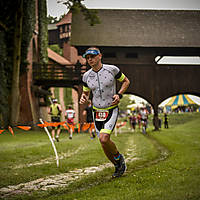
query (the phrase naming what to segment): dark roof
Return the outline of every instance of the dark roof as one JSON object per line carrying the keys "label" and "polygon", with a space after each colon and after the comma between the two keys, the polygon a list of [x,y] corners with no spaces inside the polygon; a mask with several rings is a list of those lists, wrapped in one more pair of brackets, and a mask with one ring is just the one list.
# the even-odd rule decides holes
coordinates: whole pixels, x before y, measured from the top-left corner
{"label": "dark roof", "polygon": [[55,25],[58,26],[66,24],[70,24],[72,19],[72,14],[73,13],[69,12]]}
{"label": "dark roof", "polygon": [[72,20],[72,29],[71,44],[75,46],[108,46],[141,47],[200,47],[200,10],[195,10],[190,11],[182,10],[124,10],[120,9],[116,10],[104,9],[98,9],[98,15],[102,23],[94,26],[90,26],[88,22],[84,20],[83,14],[77,14],[73,15]]}
{"label": "dark roof", "polygon": [[48,54],[48,58],[61,65],[72,65],[72,63],[65,58],[55,52],[49,48],[47,48]]}

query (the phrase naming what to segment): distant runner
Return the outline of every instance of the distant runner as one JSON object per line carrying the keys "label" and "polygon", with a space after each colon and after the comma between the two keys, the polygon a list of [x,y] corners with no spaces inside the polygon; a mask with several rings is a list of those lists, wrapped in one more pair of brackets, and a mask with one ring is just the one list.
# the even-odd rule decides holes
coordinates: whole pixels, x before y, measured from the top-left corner
{"label": "distant runner", "polygon": [[[58,100],[57,99],[53,99],[53,104],[51,104],[50,108],[49,113],[51,116],[51,122],[60,122],[60,117],[62,112],[60,104],[58,104]],[[57,142],[59,142],[59,137],[61,129],[59,124],[57,127],[57,131],[56,138]],[[52,138],[55,143],[55,128],[56,127],[52,126]]]}
{"label": "distant runner", "polygon": [[65,112],[65,118],[69,127],[69,130],[70,134],[69,139],[72,139],[73,133],[74,121],[75,115],[75,111],[73,110],[71,105],[69,105],[67,110]]}

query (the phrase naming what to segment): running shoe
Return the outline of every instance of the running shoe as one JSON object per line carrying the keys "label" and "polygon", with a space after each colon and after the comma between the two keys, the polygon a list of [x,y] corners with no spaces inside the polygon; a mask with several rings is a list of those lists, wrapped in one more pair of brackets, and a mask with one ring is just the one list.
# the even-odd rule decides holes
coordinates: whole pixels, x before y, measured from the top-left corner
{"label": "running shoe", "polygon": [[56,136],[56,141],[59,142],[59,138],[60,137]]}
{"label": "running shoe", "polygon": [[121,153],[120,155],[119,164],[118,162],[115,166],[115,171],[113,175],[111,176],[114,178],[116,178],[122,176],[125,172],[127,167],[126,166],[125,160],[123,155]]}

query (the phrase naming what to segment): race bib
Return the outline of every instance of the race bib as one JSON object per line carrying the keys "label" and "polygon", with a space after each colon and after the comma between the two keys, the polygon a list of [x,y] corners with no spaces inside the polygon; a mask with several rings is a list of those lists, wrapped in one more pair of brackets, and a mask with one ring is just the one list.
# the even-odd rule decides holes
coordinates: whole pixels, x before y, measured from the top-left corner
{"label": "race bib", "polygon": [[109,112],[108,110],[100,110],[96,111],[96,113],[95,120],[98,121],[105,121],[107,119]]}

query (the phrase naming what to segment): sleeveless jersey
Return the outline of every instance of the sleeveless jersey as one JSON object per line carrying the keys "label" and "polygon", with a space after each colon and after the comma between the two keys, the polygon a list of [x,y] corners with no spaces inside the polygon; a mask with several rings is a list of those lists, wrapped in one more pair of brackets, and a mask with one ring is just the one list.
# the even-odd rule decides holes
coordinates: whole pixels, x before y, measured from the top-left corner
{"label": "sleeveless jersey", "polygon": [[82,79],[84,84],[83,89],[83,91],[92,91],[93,97],[92,101],[94,107],[102,109],[103,108],[108,108],[111,106],[113,99],[113,95],[117,94],[116,93],[116,79],[120,81],[121,82],[124,80],[125,76],[120,70],[119,68],[113,65],[103,64],[102,68],[97,72],[93,71],[93,69],[92,68],[83,74],[83,79]]}
{"label": "sleeveless jersey", "polygon": [[60,114],[59,107],[58,109],[58,104],[56,103],[57,104],[53,104],[50,106],[51,110],[52,116],[59,116]]}

